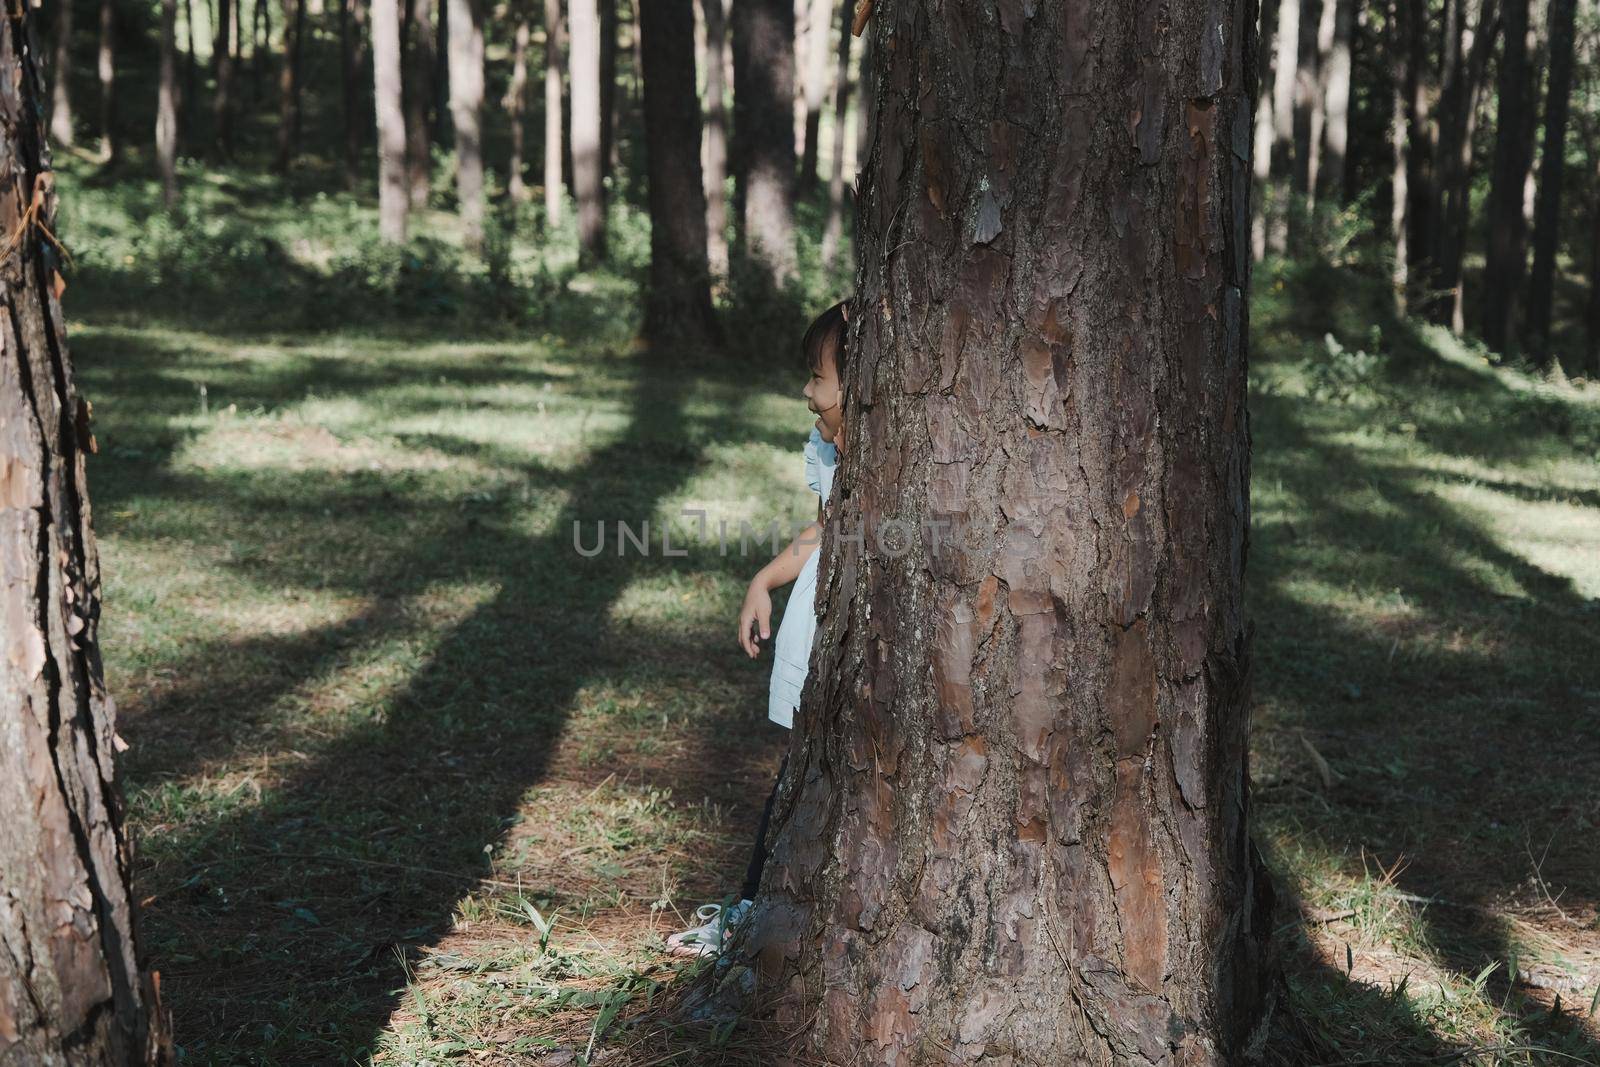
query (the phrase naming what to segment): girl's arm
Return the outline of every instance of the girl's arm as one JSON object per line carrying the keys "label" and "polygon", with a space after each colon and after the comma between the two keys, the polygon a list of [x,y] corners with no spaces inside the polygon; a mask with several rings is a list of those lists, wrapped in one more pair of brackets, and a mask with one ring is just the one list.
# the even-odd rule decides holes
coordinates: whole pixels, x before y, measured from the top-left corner
{"label": "girl's arm", "polygon": [[821,508],[820,503],[818,521],[810,524],[797,535],[792,542],[759,571],[749,584],[740,612],[738,638],[740,646],[753,658],[759,655],[759,642],[770,638],[771,591],[793,582],[798,576],[806,561],[819,547],[821,532]]}

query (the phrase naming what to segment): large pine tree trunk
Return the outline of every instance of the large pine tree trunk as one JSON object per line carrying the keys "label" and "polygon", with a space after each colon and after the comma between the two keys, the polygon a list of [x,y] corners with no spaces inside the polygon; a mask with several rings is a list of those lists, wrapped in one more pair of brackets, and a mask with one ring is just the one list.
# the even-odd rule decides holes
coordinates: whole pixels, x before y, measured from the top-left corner
{"label": "large pine tree trunk", "polygon": [[644,126],[648,159],[648,195],[651,224],[651,263],[644,324],[644,333],[652,342],[704,344],[716,334],[710,298],[705,214],[700,156],[700,114],[696,86],[693,0],[645,0],[640,5],[644,91]]}
{"label": "large pine tree trunk", "polygon": [[410,192],[407,171],[407,141],[401,82],[401,6],[406,0],[372,0],[372,31],[380,220],[380,232],[384,240],[398,244],[406,239]]}
{"label": "large pine tree trunk", "polygon": [[1530,104],[1528,50],[1529,0],[1505,0],[1503,5],[1504,41],[1499,74],[1495,150],[1487,209],[1489,236],[1483,286],[1481,330],[1484,340],[1494,351],[1504,353],[1511,339],[1518,291],[1524,277],[1526,223],[1523,211],[1524,185],[1532,161],[1524,148],[1531,143],[1526,130],[1534,121]]}
{"label": "large pine tree trunk", "polygon": [[830,268],[836,264],[843,238],[843,207],[845,180],[846,123],[851,86],[850,58],[852,37],[851,30],[854,4],[847,0],[840,5],[839,22],[839,36],[833,89],[834,119],[832,153],[828,191],[829,205],[821,249],[823,263]]}
{"label": "large pine tree trunk", "polygon": [[60,146],[72,146],[75,142],[74,119],[71,101],[71,44],[73,33],[73,4],[67,0],[59,0],[55,5],[55,38],[53,54],[50,135],[54,143]]}
{"label": "large pine tree trunk", "polygon": [[781,289],[797,271],[793,232],[793,206],[796,162],[793,129],[795,19],[792,0],[736,0],[730,9],[734,68],[734,126],[730,160],[735,177],[735,199],[743,252],[749,256],[766,285]]}
{"label": "large pine tree trunk", "polygon": [[1236,1064],[1262,1033],[1271,890],[1247,836],[1250,643],[1241,593],[1249,521],[1246,371],[1251,111],[1256,53],[1249,2],[1170,0],[1158,10],[1086,5],[1001,6],[992,20],[968,6],[905,0],[877,7],[871,25],[880,68],[878,114],[857,217],[861,249],[845,410],[850,440],[825,537],[818,644],[775,814],[773,843],[748,945],[811,1050],[834,1061],[882,1064]]}
{"label": "large pine tree trunk", "polygon": [[562,215],[563,193],[562,170],[563,150],[563,76],[565,67],[564,30],[561,0],[544,0],[545,28],[544,139],[543,187],[547,221],[552,225],[560,222]]}
{"label": "large pine tree trunk", "polygon": [[93,451],[88,404],[76,391],[54,267],[55,192],[44,140],[42,85],[32,49],[22,49],[32,9],[22,5],[0,24],[0,63],[11,75],[0,80],[0,200],[15,237],[0,254],[0,603],[8,654],[0,658],[0,1062],[33,1065],[146,1064],[170,1059],[152,978],[139,968],[123,805],[116,779],[115,709],[105,688],[97,638],[101,589],[85,472],[86,452]]}
{"label": "large pine tree trunk", "polygon": [[448,39],[450,108],[456,159],[456,187],[463,246],[471,253],[481,252],[484,240],[484,174],[482,132],[482,110],[485,90],[483,0],[448,0],[450,26]]}
{"label": "large pine tree trunk", "polygon": [[703,141],[703,164],[706,201],[707,243],[709,267],[715,276],[726,276],[728,270],[727,213],[725,188],[727,171],[727,119],[725,101],[726,6],[723,0],[701,0],[705,33],[705,125]]}
{"label": "large pine tree trunk", "polygon": [[1556,257],[1559,249],[1560,214],[1565,165],[1566,135],[1574,61],[1575,0],[1549,0],[1549,77],[1545,108],[1544,143],[1541,158],[1533,240],[1533,261],[1526,332],[1536,353],[1547,364],[1553,357],[1549,342]]}
{"label": "large pine tree trunk", "polygon": [[599,262],[605,255],[605,193],[600,156],[601,126],[600,89],[600,32],[597,0],[569,0],[568,9],[570,128],[574,193],[578,225],[580,256],[587,265]]}
{"label": "large pine tree trunk", "polygon": [[159,48],[158,97],[155,130],[155,143],[158,170],[161,176],[164,205],[169,209],[175,205],[177,196],[176,160],[178,136],[178,93],[176,63],[176,32],[177,0],[162,0]]}

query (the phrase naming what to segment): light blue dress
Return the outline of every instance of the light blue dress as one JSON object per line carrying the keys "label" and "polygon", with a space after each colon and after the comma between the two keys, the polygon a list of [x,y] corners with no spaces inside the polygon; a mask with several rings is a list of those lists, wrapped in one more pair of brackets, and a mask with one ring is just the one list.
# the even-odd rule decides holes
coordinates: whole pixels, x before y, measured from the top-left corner
{"label": "light blue dress", "polygon": [[[786,728],[792,728],[793,713],[798,706],[808,667],[816,625],[815,598],[820,545],[806,560],[796,579],[774,642],[774,661],[769,692],[769,719]],[[804,449],[806,481],[825,506],[829,498],[838,457],[836,447],[824,440],[814,426]]]}

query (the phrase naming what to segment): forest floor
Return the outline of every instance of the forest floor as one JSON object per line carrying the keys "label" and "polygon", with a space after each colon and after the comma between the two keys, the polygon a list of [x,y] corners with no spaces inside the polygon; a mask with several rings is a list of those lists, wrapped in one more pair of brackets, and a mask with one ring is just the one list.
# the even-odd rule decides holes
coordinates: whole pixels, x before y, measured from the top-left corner
{"label": "forest floor", "polygon": [[[167,225],[82,186],[68,188],[64,231],[82,263],[65,297],[72,349],[99,436],[89,475],[104,578],[103,655],[119,714],[143,931],[187,1064],[760,1063],[762,1034],[735,1026],[631,1026],[682,979],[661,941],[699,905],[733,891],[786,735],[764,721],[766,670],[734,646],[734,614],[756,561],[697,537],[683,509],[704,509],[708,522],[802,518],[809,506],[797,454],[809,423],[787,337],[759,337],[735,355],[681,354],[670,362],[635,347],[632,276],[531,267],[514,245],[490,281],[457,278],[444,260],[346,256],[338,199],[303,199],[268,219],[245,178],[214,181],[190,223]],[[1252,361],[1253,521],[1247,580],[1255,627],[1255,831],[1280,889],[1277,931],[1291,1003],[1273,1053],[1278,1063],[1600,1063],[1600,384],[1549,382],[1386,313],[1378,289],[1325,267],[1276,266],[1257,273]],[[490,305],[510,288],[540,301],[538,317],[507,322]],[[618,553],[613,523],[649,521],[652,551]],[[607,523],[606,552],[588,559],[574,549],[574,521],[589,544],[597,520]],[[663,523],[687,555],[661,553]]]}

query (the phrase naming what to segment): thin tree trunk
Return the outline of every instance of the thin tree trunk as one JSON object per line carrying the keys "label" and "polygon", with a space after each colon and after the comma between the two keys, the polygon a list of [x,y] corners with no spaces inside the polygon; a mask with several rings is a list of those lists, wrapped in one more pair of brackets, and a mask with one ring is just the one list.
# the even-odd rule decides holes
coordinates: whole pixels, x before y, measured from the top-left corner
{"label": "thin tree trunk", "polygon": [[213,53],[215,89],[213,100],[214,139],[216,150],[223,159],[231,158],[233,149],[232,110],[231,93],[233,77],[233,61],[230,43],[231,24],[233,19],[233,0],[218,0],[217,22]]}
{"label": "thin tree trunk", "polygon": [[1439,154],[1441,169],[1437,195],[1439,200],[1435,287],[1442,295],[1432,316],[1435,322],[1449,325],[1459,336],[1464,330],[1463,264],[1468,223],[1474,140],[1488,60],[1497,36],[1495,0],[1480,0],[1477,19],[1468,36],[1464,34],[1459,51],[1465,54],[1459,74],[1443,103]]}
{"label": "thin tree trunk", "polygon": [[[1294,138],[1291,188],[1300,200],[1299,207],[1303,208],[1310,189],[1312,158],[1311,136],[1314,115],[1320,110],[1319,92],[1322,57],[1319,48],[1320,13],[1327,4],[1322,0],[1302,0],[1300,11],[1298,61],[1294,82],[1294,107],[1293,124]],[[1295,225],[1299,211],[1291,219],[1291,225]],[[1291,240],[1295,240],[1299,234],[1291,233]]]}
{"label": "thin tree trunk", "polygon": [[402,0],[372,0],[372,32],[380,220],[380,232],[384,240],[398,244],[406,240],[410,194],[406,162],[406,129],[402,97],[400,24]]}
{"label": "thin tree trunk", "polygon": [[50,132],[51,139],[57,146],[70,147],[75,144],[74,118],[71,100],[71,47],[73,32],[73,4],[67,0],[58,0],[55,6],[55,31],[56,37],[54,51]]}
{"label": "thin tree trunk", "polygon": [[516,16],[516,26],[513,44],[512,69],[506,94],[502,102],[510,125],[510,157],[508,163],[508,193],[514,201],[521,202],[527,199],[528,190],[523,177],[528,83],[527,59],[531,36],[528,16],[519,10]]}
{"label": "thin tree trunk", "polygon": [[1287,251],[1291,192],[1291,177],[1295,170],[1294,141],[1295,89],[1299,72],[1300,19],[1302,0],[1280,0],[1278,7],[1272,112],[1273,124],[1273,141],[1270,159],[1268,194],[1265,203],[1267,250],[1278,256]]}
{"label": "thin tree trunk", "polygon": [[1389,128],[1392,157],[1390,232],[1393,249],[1392,283],[1396,310],[1402,314],[1407,310],[1412,268],[1411,213],[1412,203],[1411,184],[1413,155],[1410,136],[1415,127],[1414,105],[1419,75],[1413,41],[1414,23],[1406,9],[1410,0],[1392,0],[1387,10],[1388,51],[1391,76],[1391,115]]}
{"label": "thin tree trunk", "polygon": [[828,62],[831,52],[834,0],[804,0],[806,9],[805,60],[801,87],[804,109],[803,145],[796,194],[801,197],[809,196],[816,186],[819,160],[820,119],[828,88]]}
{"label": "thin tree trunk", "polygon": [[804,1059],[876,1064],[1237,1064],[1264,1029],[1272,890],[1250,841],[1247,754],[1251,651],[1242,587],[1249,523],[1247,161],[1230,147],[1248,139],[1256,57],[1246,3],[1168,0],[1159,19],[1107,18],[1073,5],[1002,8],[991,24],[933,0],[903,0],[873,13],[882,108],[858,210],[862,270],[851,328],[845,407],[849,441],[821,550],[818,642],[773,820],[773,846],[745,945]]}
{"label": "thin tree trunk", "polygon": [[485,85],[483,19],[480,0],[446,0],[450,12],[449,64],[450,107],[456,157],[458,210],[461,222],[463,247],[474,254],[482,252],[484,237],[484,180],[481,121]]}
{"label": "thin tree trunk", "polygon": [[645,337],[658,344],[706,345],[717,333],[710,298],[702,172],[699,157],[701,134],[695,70],[693,0],[645,0],[640,6],[642,40],[645,120],[651,227],[651,263],[644,324]]}
{"label": "thin tree trunk", "polygon": [[829,211],[824,231],[821,253],[824,264],[831,269],[835,267],[842,242],[843,226],[844,161],[846,144],[846,123],[851,85],[850,59],[853,4],[850,0],[844,0],[840,7],[840,29],[833,89],[834,119],[832,154],[829,185]]}
{"label": "thin tree trunk", "polygon": [[100,157],[105,166],[114,166],[120,159],[120,141],[117,135],[116,122],[115,4],[114,0],[101,0],[99,12],[99,42],[97,54],[97,72],[99,87],[99,106],[101,130]]}
{"label": "thin tree trunk", "polygon": [[1528,24],[1529,0],[1504,0],[1504,43],[1499,76],[1495,151],[1487,210],[1489,231],[1488,252],[1484,276],[1481,329],[1485,341],[1494,352],[1505,353],[1511,339],[1516,310],[1516,297],[1525,272],[1525,220],[1523,212],[1524,184],[1531,162],[1523,150],[1528,141],[1524,128],[1534,120],[1529,106]]}
{"label": "thin tree trunk", "polygon": [[1326,117],[1324,128],[1324,144],[1319,174],[1324,194],[1339,204],[1344,203],[1349,139],[1349,123],[1352,85],[1352,48],[1355,20],[1355,0],[1329,0],[1335,7],[1334,37],[1328,60],[1323,94]]}
{"label": "thin tree trunk", "polygon": [[577,216],[580,257],[587,266],[603,261],[605,253],[605,194],[600,157],[600,38],[597,0],[569,0],[568,15],[572,169]]}
{"label": "thin tree trunk", "polygon": [[366,0],[341,0],[339,6],[344,136],[344,167],[347,188],[355,188],[359,182],[365,111],[360,87],[363,79],[365,58],[366,14]]}
{"label": "thin tree trunk", "polygon": [[602,182],[611,176],[613,165],[616,160],[615,115],[616,100],[618,15],[617,0],[598,0],[600,40],[600,79],[599,92],[600,114],[600,142],[599,157],[601,164]]}
{"label": "thin tree trunk", "polygon": [[305,0],[282,0],[284,55],[279,74],[279,117],[275,171],[281,175],[287,174],[297,147],[296,131],[298,102],[299,40],[302,29]]}
{"label": "thin tree trunk", "polygon": [[1425,4],[1405,3],[1402,23],[1408,54],[1406,64],[1408,97],[1406,104],[1408,165],[1407,186],[1409,201],[1407,212],[1410,287],[1413,292],[1430,292],[1437,281],[1434,264],[1430,262],[1435,221],[1430,213],[1433,200],[1434,156],[1438,141],[1438,124],[1433,105],[1439,93],[1437,70],[1430,58],[1427,36],[1429,11]]}
{"label": "thin tree trunk", "polygon": [[705,33],[705,121],[703,159],[706,201],[707,245],[709,267],[714,276],[725,277],[728,271],[726,184],[727,164],[727,120],[725,102],[726,73],[723,62],[726,48],[726,21],[724,0],[701,0]]}
{"label": "thin tree trunk", "polygon": [[1549,78],[1546,96],[1544,131],[1533,241],[1533,260],[1526,335],[1542,363],[1547,366],[1556,358],[1550,345],[1553,288],[1559,241],[1560,215],[1565,165],[1566,130],[1569,110],[1574,59],[1575,0],[1549,0]]}
{"label": "thin tree trunk", "polygon": [[17,1065],[170,1063],[172,1054],[153,979],[140,965],[124,804],[118,784],[115,706],[105,687],[98,639],[101,581],[86,476],[86,454],[95,450],[88,402],[77,391],[59,296],[59,276],[45,263],[58,208],[46,141],[41,76],[30,40],[35,9],[21,4],[0,25],[0,110],[8,117],[0,130],[1,211],[18,229],[0,253],[0,342],[0,589],[7,654],[0,657],[0,990],[0,1058]]}
{"label": "thin tree trunk", "polygon": [[1330,83],[1333,75],[1332,62],[1337,31],[1339,3],[1335,0],[1322,0],[1316,35],[1316,77],[1309,117],[1309,127],[1306,195],[1308,211],[1314,211],[1318,198],[1329,104]]}
{"label": "thin tree trunk", "polygon": [[796,274],[797,264],[793,232],[793,210],[796,161],[793,128],[794,74],[794,12],[792,0],[739,0],[731,6],[731,23],[734,65],[734,124],[730,160],[735,177],[735,204],[743,253],[751,259],[763,287],[781,291]]}
{"label": "thin tree trunk", "polygon": [[405,61],[406,82],[402,92],[406,117],[408,194],[411,206],[418,210],[426,208],[431,191],[432,171],[432,147],[436,140],[437,125],[428,118],[437,98],[437,86],[442,84],[438,67],[443,52],[438,49],[434,13],[443,9],[435,0],[408,0],[407,9],[411,38]]}
{"label": "thin tree trunk", "polygon": [[1259,22],[1258,89],[1253,125],[1252,148],[1252,231],[1251,244],[1252,260],[1257,263],[1263,260],[1268,250],[1268,237],[1272,190],[1270,182],[1271,176],[1275,123],[1274,111],[1276,54],[1277,50],[1277,15],[1280,5],[1268,1],[1259,5]]}
{"label": "thin tree trunk", "polygon": [[162,183],[163,203],[169,209],[175,206],[177,197],[176,161],[178,133],[178,92],[176,66],[176,32],[177,0],[162,0],[161,8],[158,101],[155,129],[156,159]]}
{"label": "thin tree trunk", "polygon": [[543,180],[546,217],[550,225],[558,225],[562,219],[563,195],[562,169],[563,151],[563,76],[565,71],[564,27],[561,0],[544,0],[545,19],[544,156]]}
{"label": "thin tree trunk", "polygon": [[183,0],[183,9],[186,38],[184,93],[179,103],[185,117],[181,129],[192,130],[196,127],[196,110],[199,106],[198,81],[198,64],[192,0]]}

